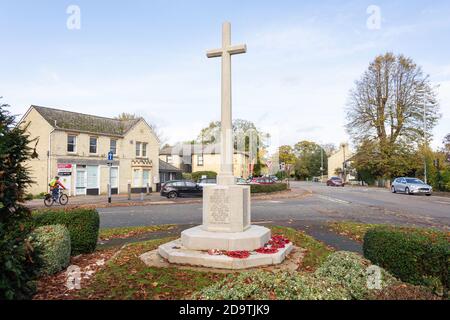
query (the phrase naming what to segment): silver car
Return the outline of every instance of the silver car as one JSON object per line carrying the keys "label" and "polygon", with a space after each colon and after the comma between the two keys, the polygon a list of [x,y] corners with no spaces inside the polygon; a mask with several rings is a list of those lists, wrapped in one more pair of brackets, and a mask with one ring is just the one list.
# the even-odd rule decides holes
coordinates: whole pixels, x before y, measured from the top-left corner
{"label": "silver car", "polygon": [[419,179],[415,178],[409,178],[405,177],[403,178],[399,178],[395,179],[391,187],[392,193],[396,193],[400,192],[408,194],[424,194],[431,197],[432,191],[432,187],[426,184]]}

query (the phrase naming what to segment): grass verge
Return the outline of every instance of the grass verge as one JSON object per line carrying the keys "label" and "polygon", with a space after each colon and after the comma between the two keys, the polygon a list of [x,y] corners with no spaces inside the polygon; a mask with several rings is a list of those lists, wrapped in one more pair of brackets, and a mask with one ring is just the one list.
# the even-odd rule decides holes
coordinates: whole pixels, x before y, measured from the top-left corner
{"label": "grass verge", "polygon": [[160,225],[158,226],[150,226],[128,227],[101,229],[99,235],[99,239],[102,240],[119,239],[123,239],[137,236],[143,234],[152,232],[165,231],[171,230],[176,226],[172,225]]}
{"label": "grass verge", "polygon": [[77,298],[82,299],[123,300],[130,300],[132,299],[143,300],[149,299],[154,300],[178,300],[187,298],[196,290],[200,289],[214,282],[222,279],[224,275],[215,273],[181,270],[175,267],[171,268],[165,268],[147,267],[139,258],[140,255],[146,252],[154,250],[160,245],[174,239],[170,238],[160,239],[148,241],[130,245],[125,248],[110,261],[104,269],[98,272],[86,288],[84,288],[78,293]]}
{"label": "grass verge", "polygon": [[326,259],[334,250],[323,243],[308,235],[301,231],[298,231],[292,228],[285,227],[273,226],[271,229],[273,234],[279,234],[283,235],[287,238],[293,242],[293,244],[305,250],[305,255],[299,267],[299,271],[306,271],[311,272],[316,270]]}

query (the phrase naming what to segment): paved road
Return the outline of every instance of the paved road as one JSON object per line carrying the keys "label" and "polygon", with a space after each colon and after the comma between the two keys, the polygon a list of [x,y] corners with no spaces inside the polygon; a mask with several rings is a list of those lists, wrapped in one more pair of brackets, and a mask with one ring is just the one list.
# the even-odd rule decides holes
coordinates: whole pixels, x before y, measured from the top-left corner
{"label": "paved road", "polygon": [[[358,187],[338,188],[329,188],[320,184],[304,183],[292,183],[292,188],[312,191],[311,195],[300,199],[264,200],[252,202],[252,220],[256,223],[264,223],[279,222],[297,224],[301,222],[314,224],[329,221],[353,221],[369,223],[377,223],[401,225],[412,225],[428,227],[435,227],[446,230],[450,230],[450,198],[440,197],[410,196],[398,194],[391,194],[388,190]],[[202,216],[201,204],[165,205],[139,207],[111,208],[99,209],[102,228],[129,226],[168,224],[201,224]]]}

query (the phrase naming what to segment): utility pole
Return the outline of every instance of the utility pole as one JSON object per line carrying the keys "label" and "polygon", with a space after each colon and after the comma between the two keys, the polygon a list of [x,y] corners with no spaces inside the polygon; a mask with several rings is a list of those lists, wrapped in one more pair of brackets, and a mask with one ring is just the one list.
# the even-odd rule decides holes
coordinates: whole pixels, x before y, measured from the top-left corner
{"label": "utility pole", "polygon": [[321,169],[321,183],[323,183],[323,179],[324,173],[323,175],[324,169],[324,158],[323,149],[322,145],[320,145],[321,151],[321,166],[320,171]]}
{"label": "utility pole", "polygon": [[108,154],[108,162],[107,162],[109,169],[109,176],[108,193],[108,203],[111,203],[112,201],[112,174],[111,176],[112,167],[113,163],[114,155],[112,151],[111,150]]}
{"label": "utility pole", "polygon": [[427,139],[426,134],[427,129],[426,118],[426,103],[424,103],[423,110],[423,122],[424,140],[424,180],[425,184],[428,184],[427,177],[427,172],[426,153]]}

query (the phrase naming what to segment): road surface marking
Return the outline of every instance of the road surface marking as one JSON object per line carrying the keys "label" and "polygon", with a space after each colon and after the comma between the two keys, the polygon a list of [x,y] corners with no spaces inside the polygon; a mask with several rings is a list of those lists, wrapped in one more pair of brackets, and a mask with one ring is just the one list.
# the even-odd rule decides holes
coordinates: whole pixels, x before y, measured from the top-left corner
{"label": "road surface marking", "polygon": [[330,197],[321,195],[318,195],[319,198],[330,201],[335,203],[346,204],[351,204],[351,202],[343,200]]}
{"label": "road surface marking", "polygon": [[433,201],[436,203],[450,205],[450,202],[442,201]]}

